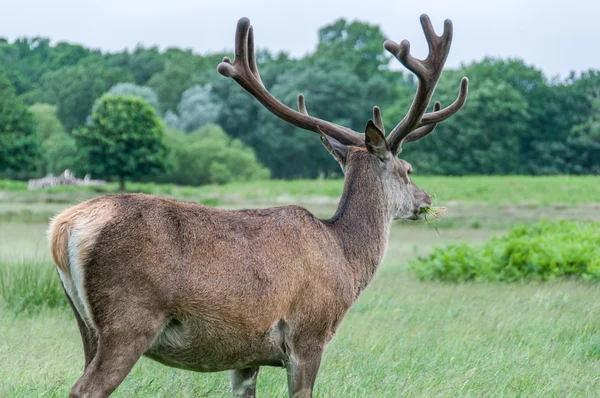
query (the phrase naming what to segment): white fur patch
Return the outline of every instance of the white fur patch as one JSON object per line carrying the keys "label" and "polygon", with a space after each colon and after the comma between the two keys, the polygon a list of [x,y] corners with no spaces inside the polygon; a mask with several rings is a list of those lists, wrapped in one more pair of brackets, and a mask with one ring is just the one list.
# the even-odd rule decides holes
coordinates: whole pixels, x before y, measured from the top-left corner
{"label": "white fur patch", "polygon": [[79,258],[79,247],[81,232],[74,225],[68,238],[68,254],[71,277],[70,279],[59,270],[59,276],[65,287],[66,291],[84,322],[90,326],[93,326],[89,304],[84,286],[84,273]]}

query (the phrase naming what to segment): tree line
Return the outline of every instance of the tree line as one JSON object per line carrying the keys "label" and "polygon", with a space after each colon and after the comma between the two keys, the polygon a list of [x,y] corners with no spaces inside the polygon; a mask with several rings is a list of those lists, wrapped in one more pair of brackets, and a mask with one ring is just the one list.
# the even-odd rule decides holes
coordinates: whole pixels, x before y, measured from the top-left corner
{"label": "tree line", "polygon": [[[236,178],[296,178],[340,175],[339,167],[328,155],[315,134],[302,131],[277,119],[232,81],[216,73],[216,66],[227,53],[199,54],[176,48],[138,47],[131,51],[107,53],[68,43],[51,44],[48,38],[34,37],[8,41],[0,39],[0,173],[17,178],[38,175],[68,167],[77,172],[93,172],[96,177],[124,177],[100,162],[114,162],[114,156],[103,159],[89,152],[90,141],[83,138],[93,130],[102,142],[102,121],[110,120],[98,113],[111,97],[121,97],[121,104],[111,104],[122,113],[143,111],[156,118],[159,133],[143,132],[141,121],[124,124],[163,143],[165,150],[158,167],[127,172],[125,177],[191,184],[229,181]],[[600,70],[591,70],[562,79],[551,78],[519,59],[488,58],[444,71],[434,97],[445,106],[454,100],[461,76],[470,78],[470,91],[466,106],[453,118],[438,126],[436,133],[407,146],[401,156],[412,163],[419,174],[457,175],[476,174],[600,174]],[[310,114],[362,132],[375,104],[381,107],[388,130],[400,121],[410,106],[417,85],[412,75],[396,68],[381,44],[388,39],[377,25],[341,19],[319,29],[317,49],[299,59],[292,58],[284,52],[257,51],[257,60],[265,87],[284,103],[295,108],[297,94],[303,92]],[[127,146],[122,143],[111,150],[124,151]],[[136,170],[135,162],[126,166]],[[119,157],[134,156],[123,153]]]}

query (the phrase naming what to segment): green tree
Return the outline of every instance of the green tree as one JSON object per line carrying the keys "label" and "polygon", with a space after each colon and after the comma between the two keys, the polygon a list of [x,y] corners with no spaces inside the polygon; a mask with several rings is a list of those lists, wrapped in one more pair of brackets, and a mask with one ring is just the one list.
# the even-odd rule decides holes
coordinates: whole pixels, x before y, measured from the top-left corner
{"label": "green tree", "polygon": [[126,178],[140,178],[156,175],[164,171],[167,152],[167,148],[164,143],[164,126],[150,105],[139,97],[105,95],[96,101],[91,116],[89,125],[79,130],[75,131],[74,135],[79,148],[86,152],[89,168],[94,174],[107,177],[114,176],[118,177],[120,184],[120,189],[124,192]]}
{"label": "green tree", "polygon": [[65,132],[65,130],[60,121],[56,115],[57,111],[56,106],[44,103],[37,103],[29,107],[29,111],[34,115],[36,132],[40,141],[43,141],[48,138],[54,133]]}
{"label": "green tree", "polygon": [[214,123],[219,115],[221,104],[215,101],[212,94],[212,87],[209,85],[204,86],[200,85],[195,85],[185,91],[182,95],[181,100],[178,106],[178,115],[171,111],[168,111],[164,119],[166,124],[173,128],[182,130],[186,132],[191,132],[207,124]]}
{"label": "green tree", "polygon": [[[297,95],[302,92],[305,96],[308,112],[313,116],[362,132],[367,120],[372,117],[371,110],[374,103],[369,103],[366,94],[369,90],[367,83],[362,82],[354,73],[338,64],[324,63],[311,67],[300,64],[277,77],[276,82],[270,89],[271,93],[282,102],[291,107],[296,109]],[[316,134],[301,130],[279,119],[261,106],[254,129],[244,141],[248,143],[256,150],[260,161],[272,170],[274,178],[313,178],[322,175],[339,175],[340,171],[339,166],[325,150]],[[249,98],[248,101],[257,101]]]}
{"label": "green tree", "polygon": [[29,109],[34,116],[36,133],[40,143],[40,156],[38,157],[37,168],[39,175],[53,174],[57,175],[68,169],[77,171],[81,166],[81,157],[77,150],[75,140],[65,132],[64,128],[56,116],[56,106],[42,103],[33,104]]}
{"label": "green tree", "polygon": [[589,119],[583,123],[574,126],[567,140],[567,143],[571,150],[572,159],[571,164],[578,166],[572,171],[579,174],[590,174],[588,173],[600,174],[600,90],[598,90],[592,99],[590,114]]}
{"label": "green tree", "polygon": [[91,57],[73,66],[63,67],[55,71],[46,73],[41,79],[40,87],[36,90],[39,100],[57,105],[57,114],[63,125],[68,132],[83,125],[91,110],[95,100],[117,83],[132,81],[132,76],[123,68],[108,66],[106,61],[100,57]]}
{"label": "green tree", "polygon": [[143,85],[147,83],[150,78],[155,74],[162,72],[165,68],[165,61],[156,47],[145,49],[141,47],[137,47],[131,56],[129,63],[129,69],[133,75],[136,83],[139,85]]}
{"label": "green tree", "polygon": [[53,133],[41,142],[41,152],[38,163],[38,170],[41,175],[46,175],[51,174],[58,175],[62,173],[66,168],[76,172],[83,168],[81,156],[74,138],[63,131],[59,131]]}
{"label": "green tree", "polygon": [[158,113],[160,113],[160,106],[157,94],[151,88],[144,86],[139,86],[132,83],[125,82],[127,83],[118,83],[109,89],[108,94],[115,96],[128,96],[128,95],[140,97],[150,104],[155,110]]}
{"label": "green tree", "polygon": [[312,57],[320,59],[327,59],[331,62],[339,61],[363,80],[368,80],[383,68],[387,68],[390,58],[383,48],[383,44],[386,39],[379,26],[357,21],[350,22],[342,18],[322,28],[318,31],[319,41],[317,49]]}
{"label": "green tree", "polygon": [[4,172],[11,176],[19,176],[16,172],[25,172],[33,170],[35,166],[35,162],[39,152],[39,142],[35,132],[35,127],[33,115],[29,111],[20,99],[16,95],[15,90],[5,76],[0,73],[0,172]]}

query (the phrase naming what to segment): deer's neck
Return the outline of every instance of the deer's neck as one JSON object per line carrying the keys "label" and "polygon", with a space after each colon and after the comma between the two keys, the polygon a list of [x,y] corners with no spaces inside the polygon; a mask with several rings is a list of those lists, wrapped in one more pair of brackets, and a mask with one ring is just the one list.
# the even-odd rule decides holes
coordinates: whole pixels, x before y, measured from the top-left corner
{"label": "deer's neck", "polygon": [[393,218],[383,185],[380,180],[374,180],[368,174],[369,170],[350,170],[346,176],[343,194],[335,214],[328,222],[341,245],[346,261],[354,279],[357,290],[356,297],[368,285],[382,261],[387,247],[391,222]]}

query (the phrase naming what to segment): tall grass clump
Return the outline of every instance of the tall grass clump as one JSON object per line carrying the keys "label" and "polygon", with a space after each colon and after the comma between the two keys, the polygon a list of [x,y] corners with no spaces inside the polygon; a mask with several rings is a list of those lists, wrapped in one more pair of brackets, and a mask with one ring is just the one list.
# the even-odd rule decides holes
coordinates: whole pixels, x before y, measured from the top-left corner
{"label": "tall grass clump", "polygon": [[54,266],[45,262],[37,261],[20,261],[8,262],[0,260],[0,296],[6,309],[10,310],[17,315],[22,314],[29,315],[38,313],[42,308],[50,308],[63,307],[68,305]]}
{"label": "tall grass clump", "polygon": [[589,222],[558,221],[553,223],[545,221],[533,225],[515,227],[506,235],[493,238],[481,247],[473,247],[466,244],[456,244],[435,248],[429,256],[419,258],[410,262],[410,267],[419,280],[435,280],[459,282],[474,280],[497,281],[539,280],[546,281],[564,277],[572,277],[587,280],[600,281],[600,224]]}

